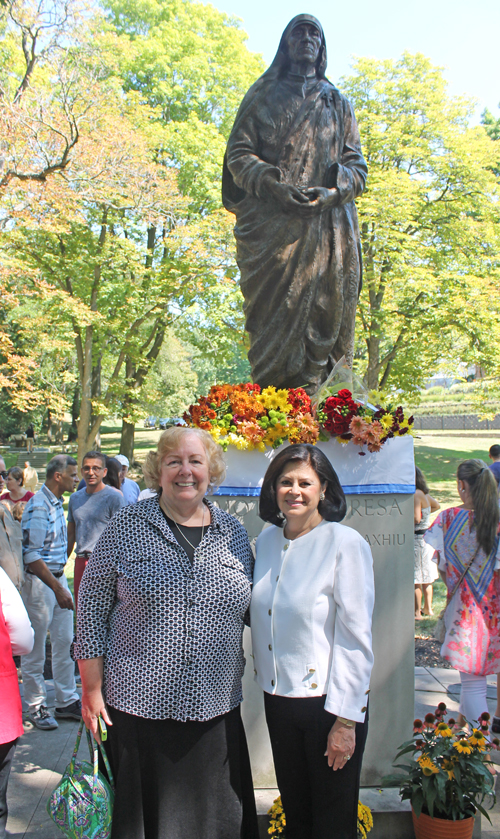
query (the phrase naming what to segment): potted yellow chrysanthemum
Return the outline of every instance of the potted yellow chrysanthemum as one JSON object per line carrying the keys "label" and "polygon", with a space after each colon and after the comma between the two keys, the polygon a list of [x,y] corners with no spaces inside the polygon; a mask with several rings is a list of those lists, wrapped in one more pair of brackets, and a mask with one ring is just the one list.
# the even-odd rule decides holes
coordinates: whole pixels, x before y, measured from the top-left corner
{"label": "potted yellow chrysanthemum", "polygon": [[423,722],[418,719],[414,721],[414,737],[401,746],[396,761],[404,755],[411,755],[411,762],[406,764],[395,764],[396,768],[404,770],[404,774],[392,775],[382,781],[386,786],[399,786],[401,798],[411,800],[416,839],[439,839],[444,836],[459,839],[471,839],[473,831],[475,814],[478,810],[490,821],[489,815],[483,806],[484,799],[490,795],[494,801],[494,777],[491,772],[490,749],[499,744],[488,740],[489,714],[483,714],[476,727],[470,726],[457,730],[454,720],[445,721],[446,703],[440,703],[434,714],[427,714]]}
{"label": "potted yellow chrysanthemum", "polygon": [[[286,839],[286,819],[281,802],[281,797],[278,797],[274,802],[268,813],[270,820],[270,824],[268,831],[270,836]],[[373,821],[370,808],[358,801],[358,814],[357,827],[358,839],[366,839],[373,826]]]}

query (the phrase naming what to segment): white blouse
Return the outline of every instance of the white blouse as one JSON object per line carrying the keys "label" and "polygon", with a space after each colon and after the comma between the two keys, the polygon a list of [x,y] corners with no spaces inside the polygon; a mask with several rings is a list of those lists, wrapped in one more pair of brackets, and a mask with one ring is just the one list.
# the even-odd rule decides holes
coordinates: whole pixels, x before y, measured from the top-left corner
{"label": "white blouse", "polygon": [[374,600],[373,558],[367,542],[353,529],[341,524],[323,521],[310,532],[292,541],[286,538],[282,529],[276,526],[267,527],[257,538],[253,591],[251,605],[251,623],[255,678],[262,689],[268,693],[288,697],[326,696],[325,708],[328,712],[359,722],[364,721],[373,660],[371,631]]}

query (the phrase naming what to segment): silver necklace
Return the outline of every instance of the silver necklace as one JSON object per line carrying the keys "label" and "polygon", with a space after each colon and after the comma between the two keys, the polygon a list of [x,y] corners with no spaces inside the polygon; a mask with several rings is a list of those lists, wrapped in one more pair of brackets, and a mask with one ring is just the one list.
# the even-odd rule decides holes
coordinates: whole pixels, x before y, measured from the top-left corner
{"label": "silver necklace", "polygon": [[[192,543],[182,531],[178,523],[170,516],[169,516],[175,525],[180,534],[184,539],[191,547],[195,552],[196,546],[192,544]],[[203,540],[205,529],[204,523],[205,515],[205,505],[203,505],[203,512],[202,523],[200,545]],[[161,503],[161,498],[160,500],[160,504],[168,515],[168,511],[165,508]]]}

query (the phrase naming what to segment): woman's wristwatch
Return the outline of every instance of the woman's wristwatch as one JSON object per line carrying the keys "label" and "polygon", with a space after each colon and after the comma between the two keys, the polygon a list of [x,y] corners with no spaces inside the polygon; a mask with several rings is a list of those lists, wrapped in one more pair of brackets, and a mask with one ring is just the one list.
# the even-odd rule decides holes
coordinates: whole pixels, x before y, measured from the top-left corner
{"label": "woman's wristwatch", "polygon": [[337,716],[337,720],[349,728],[355,728],[356,724],[356,722],[339,716]]}

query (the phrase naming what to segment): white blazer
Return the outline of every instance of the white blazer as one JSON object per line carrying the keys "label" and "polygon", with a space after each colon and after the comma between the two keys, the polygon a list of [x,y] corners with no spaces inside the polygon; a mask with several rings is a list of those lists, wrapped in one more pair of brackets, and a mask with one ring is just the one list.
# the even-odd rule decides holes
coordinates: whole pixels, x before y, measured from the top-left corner
{"label": "white blazer", "polygon": [[359,722],[364,721],[373,660],[371,627],[374,597],[373,559],[367,542],[354,530],[341,524],[323,521],[310,532],[292,541],[285,538],[283,529],[273,525],[261,532],[257,540],[253,591],[250,611],[255,677],[261,688],[268,693],[288,697],[326,696],[325,708],[328,712]]}

